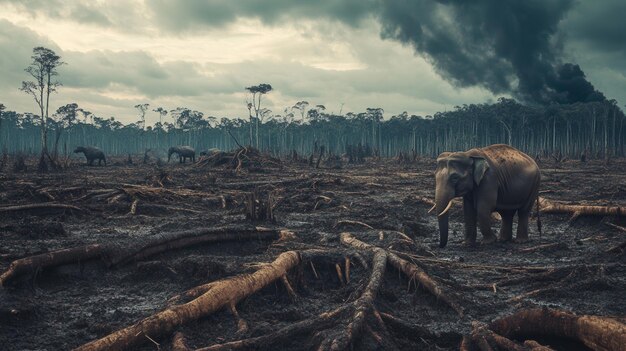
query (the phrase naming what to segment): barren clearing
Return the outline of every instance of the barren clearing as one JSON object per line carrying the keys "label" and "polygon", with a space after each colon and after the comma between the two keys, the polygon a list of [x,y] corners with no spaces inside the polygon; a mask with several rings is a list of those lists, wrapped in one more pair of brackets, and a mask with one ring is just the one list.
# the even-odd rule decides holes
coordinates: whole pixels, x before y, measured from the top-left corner
{"label": "barren clearing", "polygon": [[[532,218],[529,243],[498,243],[470,248],[462,245],[463,227],[460,205],[453,206],[450,243],[439,250],[436,217],[427,213],[434,193],[433,159],[403,165],[394,160],[379,160],[333,169],[279,161],[246,163],[250,156],[235,154],[240,159],[221,164],[204,160],[196,164],[126,165],[123,158],[111,160],[109,167],[87,167],[76,162],[62,173],[34,174],[34,158],[27,173],[0,173],[0,276],[0,343],[4,350],[45,349],[143,349],[147,350],[306,349],[441,349],[534,349],[537,343],[557,350],[624,349],[626,306],[626,223],[619,206],[626,206],[626,160],[614,160],[608,168],[601,161],[542,163],[541,196],[551,203],[542,203],[542,237],[537,232],[536,219]],[[614,212],[585,215],[580,207],[560,209],[555,204],[613,206]],[[564,321],[581,327],[577,335],[561,329]]]}

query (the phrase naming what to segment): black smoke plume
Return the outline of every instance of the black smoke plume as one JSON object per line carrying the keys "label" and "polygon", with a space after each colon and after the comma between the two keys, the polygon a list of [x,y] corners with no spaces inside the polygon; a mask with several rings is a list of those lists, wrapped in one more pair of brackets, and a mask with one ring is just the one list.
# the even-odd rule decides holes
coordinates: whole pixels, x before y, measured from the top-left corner
{"label": "black smoke plume", "polygon": [[418,54],[423,55],[432,63],[439,74],[457,86],[481,86],[495,93],[510,93],[520,100],[541,103],[567,103],[604,100],[605,96],[594,88],[578,65],[561,62],[562,51],[558,34],[558,24],[574,4],[573,0],[401,0],[383,1],[379,17],[382,24],[382,37],[396,40],[412,45]]}

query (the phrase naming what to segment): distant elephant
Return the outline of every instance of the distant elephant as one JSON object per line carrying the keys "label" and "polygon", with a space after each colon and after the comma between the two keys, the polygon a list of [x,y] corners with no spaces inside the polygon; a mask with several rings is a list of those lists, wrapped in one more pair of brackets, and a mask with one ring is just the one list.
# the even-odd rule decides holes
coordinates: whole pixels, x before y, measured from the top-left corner
{"label": "distant elephant", "polygon": [[491,213],[495,211],[500,213],[502,218],[500,240],[507,241],[512,240],[512,223],[514,215],[518,213],[517,241],[524,241],[528,240],[528,223],[534,201],[537,199],[540,182],[540,172],[536,163],[531,157],[508,145],[497,144],[482,148],[473,149],[463,152],[443,152],[437,159],[435,202],[433,209],[437,210],[440,235],[440,247],[445,247],[448,239],[449,210],[454,197],[463,197],[463,202],[466,244],[473,245],[476,241],[476,228],[477,220],[483,237],[483,242],[488,243],[496,240],[491,228]]}
{"label": "distant elephant", "polygon": [[185,163],[186,159],[188,158],[193,162],[195,162],[195,149],[189,146],[174,146],[169,148],[168,153],[168,162],[170,161],[172,154],[176,153],[179,157],[179,162],[181,163]]}
{"label": "distant elephant", "polygon": [[90,146],[84,147],[80,146],[75,149],[73,153],[84,153],[88,163],[88,165],[92,165],[94,160],[98,159],[98,165],[100,165],[103,160],[106,167],[106,158],[104,152],[100,149],[96,147]]}

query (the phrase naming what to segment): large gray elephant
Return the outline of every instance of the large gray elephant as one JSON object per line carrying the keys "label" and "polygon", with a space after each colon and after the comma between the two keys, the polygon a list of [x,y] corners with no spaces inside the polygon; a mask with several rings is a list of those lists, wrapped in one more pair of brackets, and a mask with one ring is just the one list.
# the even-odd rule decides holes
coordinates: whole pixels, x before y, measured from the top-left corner
{"label": "large gray elephant", "polygon": [[100,149],[96,147],[90,146],[83,147],[79,145],[74,151],[74,153],[84,153],[87,160],[87,164],[90,166],[92,165],[94,160],[98,160],[98,165],[100,165],[103,160],[106,167],[106,158],[104,152]]}
{"label": "large gray elephant", "polygon": [[476,240],[476,228],[477,220],[483,237],[483,242],[488,243],[496,240],[491,228],[491,212],[499,212],[502,218],[500,240],[507,241],[512,240],[512,225],[514,214],[518,213],[517,241],[524,241],[528,239],[528,223],[534,202],[537,198],[540,181],[540,172],[536,163],[532,158],[520,151],[507,145],[498,144],[482,148],[473,149],[463,152],[444,152],[437,159],[435,202],[433,209],[437,211],[440,235],[440,247],[445,247],[448,241],[449,219],[449,210],[454,197],[463,197],[463,202],[466,244],[473,245]]}
{"label": "large gray elephant", "polygon": [[174,146],[169,148],[168,153],[168,162],[170,161],[172,154],[176,153],[179,157],[179,162],[181,163],[185,163],[186,159],[188,158],[193,162],[195,162],[195,149],[189,146]]}

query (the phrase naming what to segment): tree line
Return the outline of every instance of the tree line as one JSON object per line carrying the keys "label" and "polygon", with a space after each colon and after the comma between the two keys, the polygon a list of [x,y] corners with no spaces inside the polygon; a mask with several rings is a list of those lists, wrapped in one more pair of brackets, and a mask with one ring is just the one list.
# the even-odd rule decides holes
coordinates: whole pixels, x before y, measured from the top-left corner
{"label": "tree line", "polygon": [[[419,155],[433,157],[444,151],[461,150],[498,143],[510,144],[532,155],[557,152],[572,158],[586,152],[590,158],[611,155],[624,156],[626,133],[624,126],[626,117],[614,101],[580,103],[568,105],[532,106],[522,104],[510,99],[501,98],[496,104],[474,104],[458,106],[451,111],[437,113],[432,116],[417,116],[404,113],[384,119],[384,110],[372,107],[361,113],[331,114],[314,107],[303,114],[303,119],[295,118],[293,113],[268,115],[263,118],[217,118],[182,107],[170,111],[170,121],[157,122],[154,126],[146,126],[140,122],[124,124],[113,118],[101,118],[79,107],[74,103],[62,106],[46,122],[54,137],[46,141],[47,148],[65,153],[78,145],[95,145],[108,153],[117,155],[142,153],[146,150],[164,150],[173,145],[189,145],[199,150],[214,148],[229,150],[241,145],[251,145],[275,155],[285,155],[295,151],[300,154],[311,154],[316,142],[335,154],[342,154],[349,145],[367,145],[384,158],[414,151]],[[38,153],[42,151],[41,136],[41,117],[32,114],[4,111],[1,116],[0,129],[0,146],[10,152]]]}
{"label": "tree line", "polygon": [[[310,154],[318,144],[333,154],[342,154],[350,147],[361,145],[384,157],[396,156],[401,153],[433,157],[444,151],[454,151],[500,143],[512,145],[532,155],[557,153],[562,156],[579,157],[582,152],[591,157],[624,156],[625,131],[624,127],[625,115],[614,100],[569,104],[536,105],[522,104],[512,99],[500,98],[497,102],[456,106],[452,110],[425,116],[410,115],[406,112],[386,118],[382,108],[367,108],[364,112],[328,113],[323,105],[312,105],[307,101],[299,101],[277,113],[262,107],[262,97],[272,92],[272,86],[266,83],[244,88],[248,95],[245,106],[248,110],[248,118],[217,118],[182,106],[169,110],[163,107],[151,107],[146,103],[134,105],[138,112],[138,122],[124,124],[112,117],[106,118],[98,116],[73,102],[58,107],[54,113],[49,114],[50,96],[61,84],[56,79],[58,66],[64,64],[59,56],[49,49],[38,47],[33,50],[32,62],[25,70],[34,80],[23,82],[21,89],[33,97],[40,114],[17,113],[0,102],[0,147],[11,153],[22,152],[41,155],[40,163],[50,159],[61,153],[67,154],[76,146],[98,146],[111,155],[119,155],[143,153],[147,150],[162,152],[172,145],[189,145],[199,150],[214,148],[228,150],[243,145],[249,145],[276,155],[285,155],[293,153]],[[159,120],[153,126],[146,125],[147,113],[157,113]],[[54,133],[54,138],[48,138],[48,132]]]}

